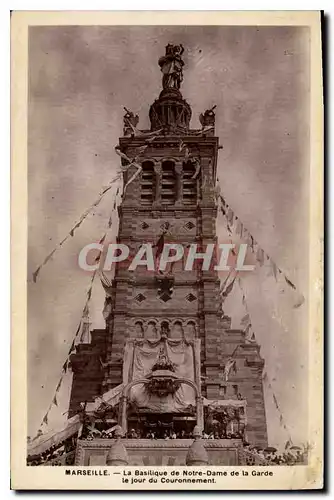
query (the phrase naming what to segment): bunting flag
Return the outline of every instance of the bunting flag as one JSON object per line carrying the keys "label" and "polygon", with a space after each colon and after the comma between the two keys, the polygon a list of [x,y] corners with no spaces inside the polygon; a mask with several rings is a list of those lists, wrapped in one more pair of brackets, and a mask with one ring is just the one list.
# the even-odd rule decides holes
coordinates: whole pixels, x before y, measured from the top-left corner
{"label": "bunting flag", "polygon": [[[243,224],[233,210],[227,203],[222,195],[219,195],[221,205],[220,209],[226,220],[226,226],[229,234],[232,236],[233,230],[241,238],[245,240],[253,253],[260,267],[263,267],[265,261],[269,261],[269,275],[274,277],[277,283],[278,279],[278,274],[283,276],[287,285],[293,290],[297,291],[297,287],[276,264],[269,255],[268,256]],[[305,299],[302,293],[300,294],[296,302],[293,306],[293,308],[298,308],[304,303]]]}
{"label": "bunting flag", "polygon": [[233,371],[233,373],[236,374],[236,360],[232,357],[230,357],[227,361],[224,367],[224,380],[227,381],[228,381],[229,375],[232,369]]}
{"label": "bunting flag", "polygon": [[278,402],[274,393],[273,394],[273,400],[275,405],[278,410],[279,410],[279,407]]}
{"label": "bunting flag", "polygon": [[222,301],[223,303],[231,292],[232,292],[233,288],[237,275],[235,275],[233,279],[226,287],[221,296],[222,297]]}
{"label": "bunting flag", "polygon": [[247,328],[250,324],[250,316],[248,312],[241,320],[241,322],[240,322],[242,327]]}
{"label": "bunting flag", "polygon": [[293,308],[297,309],[298,308],[305,302],[305,299],[303,295],[301,293],[300,296],[296,303],[293,306]]}
{"label": "bunting flag", "polygon": [[129,167],[133,166],[138,169],[137,170],[127,182],[124,187],[124,192],[126,189],[135,179],[141,172],[142,171],[142,167],[138,162],[138,158],[141,156],[148,146],[149,145],[147,145],[139,147],[136,151],[137,155],[131,160],[127,155],[120,150],[120,146],[116,146],[115,148],[115,152],[123,159],[127,162],[127,164],[124,168],[126,172],[127,171]]}
{"label": "bunting flag", "polygon": [[[276,409],[279,415],[279,420],[280,424],[284,429],[288,435],[288,439],[287,443],[288,443],[290,444],[288,446],[292,446],[292,440],[290,432],[285,422],[285,420],[282,412],[279,405],[278,401],[271,383],[266,372],[266,377],[263,377],[263,381],[267,381],[268,388],[271,390],[272,394],[273,401]],[[287,444],[286,445],[285,449],[287,449]]]}
{"label": "bunting flag", "polygon": [[236,234],[240,236],[241,238],[242,234],[242,224],[239,218],[237,216],[236,218]]}
{"label": "bunting flag", "polygon": [[93,209],[97,207],[102,200],[105,195],[113,186],[116,181],[120,179],[120,174],[112,179],[107,187],[103,188],[98,197],[96,201],[83,213],[79,219],[73,226],[67,235],[63,239],[60,243],[57,244],[53,250],[49,253],[40,266],[39,265],[32,275],[34,284],[36,283],[38,275],[39,275],[40,271],[47,263],[52,257],[59,248],[63,246],[63,245],[69,238],[74,236],[75,230],[80,227],[87,217],[92,211]]}
{"label": "bunting flag", "polygon": [[124,187],[124,193],[127,188],[138,176],[142,171],[142,166],[137,163],[133,163],[131,164],[137,168],[137,170],[127,182]]}
{"label": "bunting flag", "polygon": [[261,268],[264,264],[264,252],[262,248],[260,247],[258,247],[256,255],[256,259],[260,266]]}
{"label": "bunting flag", "polygon": [[62,383],[63,377],[61,377],[58,383],[56,388],[56,392],[58,392],[60,388]]}
{"label": "bunting flag", "polygon": [[101,271],[100,274],[100,280],[103,287],[107,295],[111,297],[112,295],[112,284],[103,271]]}
{"label": "bunting flag", "polygon": [[220,296],[223,293],[227,283],[232,273],[232,271],[230,270],[225,280],[221,286],[220,291]]}
{"label": "bunting flag", "polygon": [[[43,419],[41,426],[44,424],[48,425],[48,416],[49,412],[54,405],[58,407],[57,394],[59,391],[63,380],[63,376],[68,372],[70,361],[70,356],[76,349],[76,345],[78,337],[81,331],[80,341],[79,339],[80,343],[86,340],[87,336],[89,336],[89,330],[90,326],[89,319],[89,304],[91,299],[92,293],[92,289],[97,271],[95,270],[92,275],[87,293],[86,300],[82,311],[80,320],[77,328],[71,345],[68,352],[67,357],[62,367],[62,374],[56,388],[54,396],[50,405]],[[104,244],[107,236],[107,230],[99,241],[100,244]],[[101,257],[103,250],[99,254],[98,260]],[[108,221],[108,228],[110,228],[110,225]],[[108,279],[108,284],[112,285],[111,284]],[[108,278],[104,277],[106,281]],[[103,276],[103,272],[101,272]]]}

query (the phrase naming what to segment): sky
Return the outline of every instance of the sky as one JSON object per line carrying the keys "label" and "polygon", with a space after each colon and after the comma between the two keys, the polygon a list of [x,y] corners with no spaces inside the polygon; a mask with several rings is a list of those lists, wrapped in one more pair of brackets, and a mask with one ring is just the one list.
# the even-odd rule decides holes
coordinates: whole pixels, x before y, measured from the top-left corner
{"label": "sky", "polygon": [[[199,114],[216,104],[216,133],[223,148],[219,150],[218,176],[224,198],[265,251],[296,285],[306,298],[304,305],[294,310],[292,292],[281,282],[277,283],[265,267],[250,274],[244,281],[248,305],[267,372],[292,439],[298,443],[307,441],[308,371],[307,291],[308,285],[309,118],[309,31],[305,27],[190,26],[130,26],[62,26],[58,27],[29,27],[28,228],[28,434],[34,436],[52,399],[83,308],[90,276],[79,268],[77,258],[82,247],[101,238],[105,231],[112,207],[114,190],[110,191],[93,213],[41,271],[36,284],[32,280],[32,274],[58,242],[68,233],[74,223],[116,173],[120,160],[113,150],[122,134],[124,105],[140,116],[139,129],[149,128],[148,110],[161,89],[161,72],[157,63],[168,43],[184,44],[184,76],[182,94],[192,107],[191,128],[200,128]],[[280,423],[270,389],[264,386],[269,440],[274,447],[286,442],[287,434]],[[66,418],[70,379],[67,375],[59,394],[59,404],[50,412],[50,425]],[[104,327],[102,313],[104,295],[100,284],[94,284],[91,312],[93,327]],[[242,315],[240,293],[236,288],[226,304],[226,312],[232,315],[234,327]],[[223,219],[218,217],[217,226],[218,239],[226,241]],[[107,237],[114,239],[118,219],[113,213],[114,229]]]}

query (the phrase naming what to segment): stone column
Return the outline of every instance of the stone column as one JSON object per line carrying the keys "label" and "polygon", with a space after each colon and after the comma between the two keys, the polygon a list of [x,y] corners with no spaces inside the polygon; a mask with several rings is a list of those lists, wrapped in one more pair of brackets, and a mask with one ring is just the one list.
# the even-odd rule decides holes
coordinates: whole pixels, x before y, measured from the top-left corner
{"label": "stone column", "polygon": [[201,435],[204,428],[204,424],[203,405],[203,399],[201,395],[197,395],[196,398],[196,404],[197,422],[197,426],[200,433]]}
{"label": "stone column", "polygon": [[176,182],[176,197],[175,206],[179,206],[178,207],[182,206],[183,202],[183,166],[182,162],[179,162],[175,164]]}
{"label": "stone column", "polygon": [[124,466],[128,465],[128,457],[126,449],[124,445],[121,440],[123,433],[121,427],[117,426],[114,433],[116,440],[109,450],[106,461],[106,466]]}
{"label": "stone column", "polygon": [[154,165],[155,177],[155,197],[153,203],[153,207],[160,206],[161,204],[161,200],[162,180],[162,167],[160,162]]}
{"label": "stone column", "polygon": [[120,421],[120,425],[124,435],[126,435],[127,431],[127,396],[123,395],[121,398],[121,404]]}
{"label": "stone column", "polygon": [[201,432],[197,425],[195,427],[193,433],[195,439],[192,444],[189,448],[186,458],[186,466],[193,466],[208,465],[209,460],[208,455],[201,438]]}

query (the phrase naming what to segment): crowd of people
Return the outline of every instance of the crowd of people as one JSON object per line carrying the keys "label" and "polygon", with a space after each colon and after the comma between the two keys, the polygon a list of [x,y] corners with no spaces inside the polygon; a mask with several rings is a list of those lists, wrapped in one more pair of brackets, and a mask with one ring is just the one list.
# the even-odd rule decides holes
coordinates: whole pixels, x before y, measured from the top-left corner
{"label": "crowd of people", "polygon": [[[165,429],[157,427],[150,429],[131,428],[123,437],[127,439],[163,439],[167,440],[172,439],[193,439],[194,437],[192,431],[184,429],[180,430],[174,430],[173,428]],[[202,438],[207,440],[226,439],[243,439],[243,433],[238,431],[225,433],[211,432],[207,433],[203,431]],[[87,440],[100,439],[114,439],[114,430],[103,430],[91,429],[91,431],[83,438]]]}
{"label": "crowd of people", "polygon": [[274,448],[270,447],[263,449],[259,447],[252,447],[249,445],[245,445],[244,450],[246,453],[246,461],[247,465],[302,465],[307,463],[307,450],[297,446],[293,446],[281,452]]}
{"label": "crowd of people", "polygon": [[56,446],[56,445],[51,446],[49,449],[39,455],[29,456],[27,460],[27,466],[53,465],[71,465],[74,460],[75,449],[76,445],[75,440],[71,439],[72,440],[67,440],[60,443]]}

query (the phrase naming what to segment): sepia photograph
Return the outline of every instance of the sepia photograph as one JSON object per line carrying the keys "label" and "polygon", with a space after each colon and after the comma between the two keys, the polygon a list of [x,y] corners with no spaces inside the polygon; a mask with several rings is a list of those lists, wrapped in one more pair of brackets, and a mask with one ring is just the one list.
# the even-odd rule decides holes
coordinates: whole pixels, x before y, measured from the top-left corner
{"label": "sepia photograph", "polygon": [[[43,473],[57,474],[61,481],[83,481],[94,475],[90,483],[65,482],[63,488],[102,489],[285,489],[322,488],[322,329],[319,311],[322,301],[322,172],[321,125],[317,148],[312,147],[315,119],[322,120],[320,14],[316,11],[275,20],[275,12],[262,21],[260,13],[253,13],[248,22],[237,16],[201,24],[201,14],[173,23],[164,12],[152,23],[147,12],[142,20],[99,22],[68,15],[50,22],[25,22],[26,94],[26,164],[21,173],[14,163],[13,184],[26,183],[25,232],[26,276],[17,276],[25,288],[26,334],[13,335],[12,364],[23,362],[20,404],[13,399],[12,413],[27,416],[15,442],[20,449],[20,468],[38,484]],[[23,490],[33,483],[19,479]]]}

